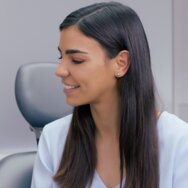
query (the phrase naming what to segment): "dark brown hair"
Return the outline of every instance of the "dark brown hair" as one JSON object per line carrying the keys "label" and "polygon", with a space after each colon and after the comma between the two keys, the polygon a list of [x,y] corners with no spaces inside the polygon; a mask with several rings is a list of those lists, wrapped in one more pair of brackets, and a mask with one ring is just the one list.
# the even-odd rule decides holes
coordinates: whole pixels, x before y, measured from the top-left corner
{"label": "dark brown hair", "polygon": [[[158,143],[156,123],[156,114],[153,77],[151,68],[150,55],[148,44],[144,29],[140,20],[135,11],[129,7],[116,2],[110,2],[106,3],[97,3],[80,9],[69,14],[60,26],[60,31],[74,24],[85,35],[93,38],[100,43],[105,50],[109,58],[115,57],[121,51],[126,49],[129,53],[130,66],[126,75],[118,80],[118,87],[121,98],[121,119],[119,140],[120,154],[120,171],[122,180],[124,167],[126,166],[126,182],[124,187],[129,188],[159,188],[159,168]],[[92,117],[89,104],[80,106],[74,108],[72,120],[59,168],[53,179],[59,183],[61,188],[74,188],[76,187],[83,188],[92,183],[96,165],[95,124]]]}

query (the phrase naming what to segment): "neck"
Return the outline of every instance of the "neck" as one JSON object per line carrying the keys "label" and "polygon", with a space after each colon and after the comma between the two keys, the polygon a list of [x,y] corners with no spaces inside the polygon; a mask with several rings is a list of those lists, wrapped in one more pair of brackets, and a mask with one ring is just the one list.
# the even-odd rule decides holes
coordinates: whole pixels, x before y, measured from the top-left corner
{"label": "neck", "polygon": [[90,105],[91,111],[96,127],[96,136],[99,138],[107,138],[112,139],[119,140],[119,136],[120,118],[120,105],[119,98],[117,97],[112,97],[117,100],[111,101],[113,100],[107,100],[105,103],[104,101],[101,103]]}

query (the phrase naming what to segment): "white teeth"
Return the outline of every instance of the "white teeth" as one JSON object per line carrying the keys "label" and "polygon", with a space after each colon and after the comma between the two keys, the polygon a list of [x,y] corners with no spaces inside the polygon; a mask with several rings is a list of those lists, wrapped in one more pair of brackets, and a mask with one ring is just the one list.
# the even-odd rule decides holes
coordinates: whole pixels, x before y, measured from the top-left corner
{"label": "white teeth", "polygon": [[64,88],[67,89],[74,89],[80,87],[77,85],[64,85]]}

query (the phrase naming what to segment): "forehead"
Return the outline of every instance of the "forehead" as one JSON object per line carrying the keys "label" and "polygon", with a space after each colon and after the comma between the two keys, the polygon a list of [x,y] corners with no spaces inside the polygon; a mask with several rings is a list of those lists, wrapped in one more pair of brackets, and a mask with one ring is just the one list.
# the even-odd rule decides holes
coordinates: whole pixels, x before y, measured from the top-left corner
{"label": "forehead", "polygon": [[61,50],[74,49],[78,49],[83,51],[100,50],[104,51],[104,50],[100,44],[99,42],[92,38],[85,35],[75,26],[71,26],[65,29],[60,32],[60,38],[59,47]]}

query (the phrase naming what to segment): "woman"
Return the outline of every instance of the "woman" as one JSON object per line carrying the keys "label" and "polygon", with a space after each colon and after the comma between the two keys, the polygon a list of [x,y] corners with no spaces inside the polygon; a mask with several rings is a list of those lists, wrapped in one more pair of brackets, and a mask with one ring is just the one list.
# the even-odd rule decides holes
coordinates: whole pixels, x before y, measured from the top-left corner
{"label": "woman", "polygon": [[68,116],[51,123],[45,127],[41,136],[33,174],[32,184],[31,188],[49,188],[53,187],[68,188],[184,188],[188,187],[188,160],[186,156],[188,153],[188,125],[175,116],[166,112],[158,112],[155,105],[154,86],[148,44],[142,24],[136,13],[130,8],[119,3],[113,2],[107,3],[98,3],[80,9],[68,15],[60,26],[60,40],[58,48],[61,54],[60,63],[56,73],[62,80],[68,104],[74,106],[73,115]]}

